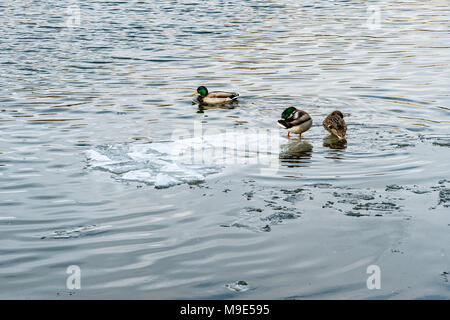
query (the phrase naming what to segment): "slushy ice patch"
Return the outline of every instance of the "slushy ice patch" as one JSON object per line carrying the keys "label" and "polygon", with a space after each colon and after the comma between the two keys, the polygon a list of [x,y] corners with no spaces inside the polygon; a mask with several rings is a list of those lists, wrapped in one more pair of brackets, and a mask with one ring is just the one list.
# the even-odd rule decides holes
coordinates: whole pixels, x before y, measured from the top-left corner
{"label": "slushy ice patch", "polygon": [[279,143],[266,134],[249,134],[245,135],[235,133],[231,134],[224,134],[212,135],[167,142],[145,143],[121,143],[99,146],[95,149],[86,151],[88,167],[111,172],[116,180],[140,182],[153,185],[158,188],[164,188],[184,183],[193,184],[205,181],[207,176],[220,173],[226,168],[232,168],[238,166],[256,164],[269,165],[273,164],[278,165]]}

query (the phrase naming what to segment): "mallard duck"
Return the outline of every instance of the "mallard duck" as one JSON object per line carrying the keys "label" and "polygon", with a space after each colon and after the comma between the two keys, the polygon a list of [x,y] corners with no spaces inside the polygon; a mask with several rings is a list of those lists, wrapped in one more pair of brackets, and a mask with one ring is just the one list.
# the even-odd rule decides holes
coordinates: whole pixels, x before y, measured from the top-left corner
{"label": "mallard duck", "polygon": [[301,139],[301,134],[306,131],[310,129],[312,125],[312,120],[308,113],[302,110],[297,109],[294,107],[289,107],[282,112],[281,118],[283,119],[278,120],[278,124],[283,128],[288,130],[288,137],[290,137],[290,132],[297,134],[299,134],[299,139]]}
{"label": "mallard duck", "polygon": [[226,92],[220,91],[208,92],[207,88],[203,86],[201,86],[197,88],[197,90],[193,95],[199,94],[199,95],[197,99],[199,103],[204,104],[224,104],[229,103],[236,100],[239,95],[238,93],[232,92]]}
{"label": "mallard duck", "polygon": [[345,140],[347,128],[347,126],[344,120],[344,117],[341,111],[337,110],[336,110],[329,114],[323,122],[323,127],[330,133],[335,136],[340,140]]}

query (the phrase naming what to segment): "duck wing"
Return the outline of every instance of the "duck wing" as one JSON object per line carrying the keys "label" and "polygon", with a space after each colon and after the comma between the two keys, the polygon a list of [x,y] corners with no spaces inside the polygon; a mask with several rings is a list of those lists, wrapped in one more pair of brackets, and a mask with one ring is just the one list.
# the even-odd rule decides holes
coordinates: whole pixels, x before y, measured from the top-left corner
{"label": "duck wing", "polygon": [[291,127],[300,125],[310,120],[311,120],[311,118],[308,113],[305,112],[300,110],[295,110],[297,111],[293,112],[291,116],[287,119],[286,118],[286,122],[288,122],[290,126]]}
{"label": "duck wing", "polygon": [[331,133],[339,137],[344,138],[346,134],[347,128],[347,126],[344,119],[336,115],[330,115],[323,121],[323,125],[326,130]]}
{"label": "duck wing", "polygon": [[311,118],[308,113],[305,112],[300,110],[295,110],[288,119],[282,119],[278,120],[278,123],[283,127],[287,129],[296,126],[300,125],[310,120],[311,120]]}
{"label": "duck wing", "polygon": [[345,121],[341,117],[334,115],[330,115],[323,121],[323,125],[325,128],[332,129],[332,128],[338,130],[346,132],[347,128]]}
{"label": "duck wing", "polygon": [[233,99],[239,96],[239,94],[235,92],[230,92],[216,91],[212,91],[214,92],[209,92],[207,96],[209,98],[228,98]]}

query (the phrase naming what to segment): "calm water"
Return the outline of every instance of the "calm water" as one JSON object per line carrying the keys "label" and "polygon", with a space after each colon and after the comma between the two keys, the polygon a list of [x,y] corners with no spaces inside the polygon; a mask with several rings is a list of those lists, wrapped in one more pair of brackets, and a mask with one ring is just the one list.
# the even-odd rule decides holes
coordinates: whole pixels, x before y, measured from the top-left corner
{"label": "calm water", "polygon": [[[0,86],[0,298],[143,298],[147,299],[212,298],[224,299],[347,298],[393,299],[402,298],[450,298],[450,162],[450,11],[448,1],[374,1],[369,9],[365,1],[160,1],[153,4],[139,1],[18,1],[0,3]],[[286,134],[275,123],[284,108],[293,105],[309,112],[315,122],[302,141],[282,139],[283,151],[275,155],[278,170],[266,170],[258,163],[239,163],[219,167],[200,184],[181,184],[160,190],[149,183],[122,179],[128,167],[147,169],[152,161],[124,162],[129,149],[163,142],[172,147],[174,130],[184,130],[184,138],[195,136],[195,125],[200,123],[205,135],[231,133],[243,137],[257,130],[275,130],[280,138]],[[241,98],[237,107],[199,109],[190,95],[199,86],[240,92]],[[322,119],[335,108],[343,111],[349,128],[347,145],[335,146],[321,126]],[[81,267],[81,290],[66,288],[66,268],[72,264]],[[117,158],[121,167],[113,169],[91,164],[89,152]],[[367,269],[372,264],[381,269],[381,290],[367,290]],[[233,284],[239,280],[248,283],[239,292]]]}

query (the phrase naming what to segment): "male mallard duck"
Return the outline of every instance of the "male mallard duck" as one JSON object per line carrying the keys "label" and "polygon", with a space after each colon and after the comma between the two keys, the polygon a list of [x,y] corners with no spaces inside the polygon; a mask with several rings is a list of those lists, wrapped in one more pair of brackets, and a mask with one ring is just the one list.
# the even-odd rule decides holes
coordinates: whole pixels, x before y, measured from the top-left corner
{"label": "male mallard duck", "polygon": [[192,95],[199,94],[198,98],[197,99],[199,103],[204,104],[225,104],[233,101],[236,100],[239,95],[238,93],[232,92],[224,92],[220,91],[208,92],[207,88],[203,86],[201,86],[197,88],[197,91]]}
{"label": "male mallard duck", "polygon": [[340,140],[344,140],[346,135],[347,126],[344,120],[344,117],[341,111],[337,110],[336,110],[327,116],[327,117],[323,122],[323,127],[329,132]]}
{"label": "male mallard duck", "polygon": [[278,120],[278,124],[283,128],[288,130],[288,137],[290,137],[289,133],[291,132],[299,135],[299,139],[301,139],[301,134],[306,131],[310,129],[312,125],[312,120],[308,113],[304,111],[297,109],[294,107],[289,107],[282,112],[281,118],[283,119]]}

